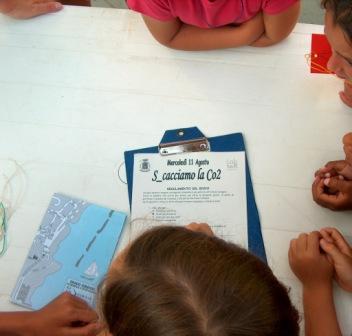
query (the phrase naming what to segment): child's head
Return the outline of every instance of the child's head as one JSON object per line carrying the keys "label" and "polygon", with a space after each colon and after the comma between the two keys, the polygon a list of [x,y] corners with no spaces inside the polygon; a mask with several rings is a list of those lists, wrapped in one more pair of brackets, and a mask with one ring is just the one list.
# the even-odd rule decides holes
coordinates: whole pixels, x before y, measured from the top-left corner
{"label": "child's head", "polygon": [[348,40],[352,41],[352,4],[350,0],[322,0],[322,4],[323,8],[331,12],[334,23],[340,26],[340,27],[345,33]]}
{"label": "child's head", "polygon": [[108,329],[112,335],[135,336],[211,336],[250,335],[291,336],[299,334],[298,313],[291,303],[286,288],[281,285],[267,266],[256,257],[239,247],[214,236],[180,227],[159,227],[146,232],[130,245],[118,267],[112,268],[101,289],[101,310]]}
{"label": "child's head", "polygon": [[330,70],[334,72],[340,77],[344,79],[352,79],[352,2],[349,0],[322,0],[322,6],[326,9],[325,26],[325,32],[333,50],[333,54],[329,61],[328,66]]}

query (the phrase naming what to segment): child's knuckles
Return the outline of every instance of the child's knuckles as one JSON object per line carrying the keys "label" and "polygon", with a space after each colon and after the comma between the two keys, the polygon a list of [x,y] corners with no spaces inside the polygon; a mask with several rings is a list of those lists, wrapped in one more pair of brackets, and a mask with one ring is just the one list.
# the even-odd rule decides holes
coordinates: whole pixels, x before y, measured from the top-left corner
{"label": "child's knuckles", "polygon": [[321,235],[319,231],[313,231],[308,235],[316,239],[320,237],[321,237]]}
{"label": "child's knuckles", "polygon": [[73,297],[69,292],[65,292],[61,295],[61,299],[63,303],[64,304],[68,306],[73,302]]}
{"label": "child's knuckles", "polygon": [[352,143],[352,132],[348,133],[343,136],[343,143],[346,145],[350,145],[351,147]]}

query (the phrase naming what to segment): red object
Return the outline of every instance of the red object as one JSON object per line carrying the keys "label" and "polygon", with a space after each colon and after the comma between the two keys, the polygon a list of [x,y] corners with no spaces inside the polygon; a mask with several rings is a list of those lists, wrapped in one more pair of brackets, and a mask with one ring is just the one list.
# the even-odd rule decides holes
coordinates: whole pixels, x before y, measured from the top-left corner
{"label": "red object", "polygon": [[331,73],[327,68],[327,64],[332,54],[332,50],[330,45],[325,35],[323,34],[312,34],[311,53],[311,73]]}
{"label": "red object", "polygon": [[251,19],[261,12],[270,15],[274,15],[285,12],[290,7],[297,3],[298,0],[223,0],[216,1],[204,0],[127,0],[128,7],[133,10],[159,21],[169,21],[177,19],[184,23],[201,28],[212,28],[235,24],[241,24]]}

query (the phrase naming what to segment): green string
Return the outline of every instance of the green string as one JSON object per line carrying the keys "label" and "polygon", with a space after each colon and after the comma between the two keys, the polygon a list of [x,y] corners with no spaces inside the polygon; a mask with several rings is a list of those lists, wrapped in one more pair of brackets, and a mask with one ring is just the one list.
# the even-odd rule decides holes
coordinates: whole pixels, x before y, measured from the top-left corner
{"label": "green string", "polygon": [[7,249],[7,223],[6,214],[4,206],[2,202],[0,202],[0,257],[2,257],[5,253]]}

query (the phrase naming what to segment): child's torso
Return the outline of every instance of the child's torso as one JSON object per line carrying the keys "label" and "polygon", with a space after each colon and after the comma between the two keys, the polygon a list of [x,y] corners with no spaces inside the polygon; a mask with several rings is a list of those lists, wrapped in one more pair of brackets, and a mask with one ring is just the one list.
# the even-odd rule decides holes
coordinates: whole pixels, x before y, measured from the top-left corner
{"label": "child's torso", "polygon": [[213,1],[205,0],[166,0],[165,3],[167,3],[174,17],[178,17],[182,22],[203,28],[207,28],[223,26],[231,24],[240,24],[254,17],[262,8],[262,0],[217,0]]}

